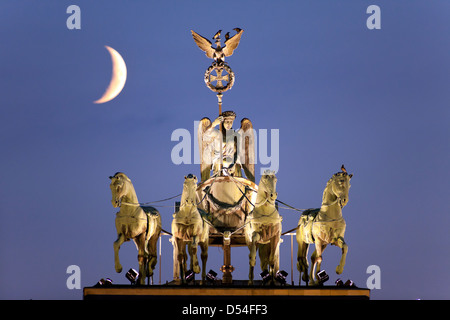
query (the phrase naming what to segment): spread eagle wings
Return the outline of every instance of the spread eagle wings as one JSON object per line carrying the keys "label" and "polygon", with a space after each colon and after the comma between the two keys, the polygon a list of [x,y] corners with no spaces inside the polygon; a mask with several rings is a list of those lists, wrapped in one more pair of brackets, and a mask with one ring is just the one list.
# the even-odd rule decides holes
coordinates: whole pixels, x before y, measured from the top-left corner
{"label": "spread eagle wings", "polygon": [[224,42],[225,46],[222,50],[222,51],[226,57],[231,56],[236,48],[237,48],[241,39],[242,33],[245,31],[241,29],[238,33]]}
{"label": "spread eagle wings", "polygon": [[[212,43],[209,40],[195,32],[196,31],[191,30],[192,35],[196,43],[201,50],[205,52],[206,56],[209,58],[214,58],[214,54],[216,49],[212,47]],[[240,29],[238,33],[224,42],[225,46],[222,49],[222,53],[226,56],[231,56],[236,48],[238,47],[242,34],[244,30]]]}
{"label": "spread eagle wings", "polygon": [[213,53],[214,55],[215,50],[212,46],[212,44],[209,40],[198,34],[195,31],[191,30],[192,35],[194,39],[194,40],[200,49],[205,52],[207,57],[209,58],[213,58]]}

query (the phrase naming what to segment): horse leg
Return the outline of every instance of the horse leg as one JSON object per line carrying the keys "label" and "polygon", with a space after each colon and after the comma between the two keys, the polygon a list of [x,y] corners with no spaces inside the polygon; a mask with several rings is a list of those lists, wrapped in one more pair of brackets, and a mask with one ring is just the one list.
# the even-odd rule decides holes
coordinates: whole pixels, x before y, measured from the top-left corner
{"label": "horse leg", "polygon": [[159,237],[159,235],[154,234],[149,240],[147,244],[148,258],[147,270],[146,270],[148,278],[153,277],[153,272],[155,267],[157,263],[157,244]]}
{"label": "horse leg", "polygon": [[198,237],[196,236],[195,235],[193,241],[189,243],[189,252],[191,259],[191,270],[195,273],[197,274],[200,273],[200,269],[198,261],[197,253],[198,247]]}
{"label": "horse leg", "polygon": [[269,263],[269,270],[271,277],[271,284],[274,284],[275,275],[278,270],[276,270],[275,265],[276,253],[278,245],[279,240],[279,236],[273,236],[268,245],[270,252],[269,257],[268,255]]}
{"label": "horse leg", "polygon": [[268,244],[256,244],[258,253],[260,260],[260,266],[262,271],[265,272],[265,271],[269,273],[272,278],[269,284],[272,284],[273,278],[271,273],[270,262],[270,243]]}
{"label": "horse leg", "polygon": [[269,249],[269,245],[267,244],[259,244],[255,245],[257,246],[258,255],[260,259],[260,266],[262,271],[269,271],[269,259],[268,259],[270,252],[268,251]]}
{"label": "horse leg", "polygon": [[[307,256],[308,252],[309,244],[302,241],[301,239],[297,238],[298,247],[297,262],[297,268],[300,274],[299,277],[299,286],[301,283],[301,278],[305,283],[307,287],[308,284],[308,263]],[[303,272],[303,277],[302,275]]]}
{"label": "horse leg", "polygon": [[183,246],[183,269],[184,275],[185,275],[188,269],[187,268],[188,254],[187,256],[186,249],[187,245],[185,243]]}
{"label": "horse leg", "polygon": [[339,264],[336,268],[336,272],[337,274],[341,274],[343,272],[346,260],[346,256],[348,251],[348,247],[343,238],[341,237],[339,237],[336,243],[336,245],[342,249],[342,254],[341,259]]}
{"label": "horse leg", "polygon": [[119,273],[122,271],[122,267],[120,263],[119,255],[119,251],[121,246],[125,241],[125,237],[121,232],[118,236],[117,240],[115,241],[113,245],[114,249],[114,253],[115,267],[116,272]]}
{"label": "horse leg", "polygon": [[317,253],[315,249],[311,256],[311,267],[309,273],[309,285],[315,285],[314,280],[314,276],[313,274],[315,266],[316,258]]}
{"label": "horse leg", "polygon": [[176,243],[176,238],[173,236],[170,240],[173,246],[172,255],[173,253],[173,278],[176,283],[180,278],[180,274],[179,273],[180,271],[178,259],[178,251],[179,249]]}
{"label": "horse leg", "polygon": [[[254,263],[252,266],[251,259],[252,261],[251,254],[252,253],[250,253],[249,258],[249,276],[248,285],[253,285],[254,273]],[[252,247],[255,245],[251,244],[250,243],[249,248],[250,252],[253,252],[252,251]]]}
{"label": "horse leg", "polygon": [[317,275],[320,271],[322,269],[320,269],[322,261],[322,254],[327,245],[327,244],[322,243],[320,240],[315,242],[315,250],[312,255],[311,257],[311,261],[313,266],[311,269],[310,276],[310,284],[315,285],[319,285]]}
{"label": "horse leg", "polygon": [[201,242],[199,243],[201,250],[202,269],[201,284],[204,284],[206,279],[206,265],[208,257],[208,238],[205,242]]}
{"label": "horse leg", "polygon": [[186,260],[186,256],[184,240],[176,238],[175,241],[177,255],[177,259],[179,268],[179,276],[182,284],[185,284]]}
{"label": "horse leg", "polygon": [[145,234],[142,234],[133,239],[138,249],[138,255],[139,271],[138,282],[141,286],[145,284],[146,273],[146,269],[147,255],[146,251]]}
{"label": "horse leg", "polygon": [[249,279],[248,284],[251,285],[253,284],[254,272],[254,267],[256,263],[256,259],[257,243],[260,239],[260,235],[258,233],[254,232],[253,231],[252,237],[252,241],[250,245],[249,246],[250,251],[249,258],[250,271],[249,272]]}

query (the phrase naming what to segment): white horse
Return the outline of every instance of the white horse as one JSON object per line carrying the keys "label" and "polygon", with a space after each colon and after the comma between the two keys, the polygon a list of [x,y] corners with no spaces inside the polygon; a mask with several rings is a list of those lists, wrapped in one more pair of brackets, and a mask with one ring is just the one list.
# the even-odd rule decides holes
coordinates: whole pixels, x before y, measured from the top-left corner
{"label": "white horse", "polygon": [[256,263],[256,252],[259,251],[261,270],[268,271],[271,277],[271,283],[273,283],[274,276],[279,267],[279,248],[282,226],[282,218],[279,214],[275,204],[277,196],[276,187],[276,183],[277,179],[273,171],[265,171],[259,183],[256,201],[254,209],[247,217],[244,229],[247,245],[250,251],[249,258],[249,263],[250,267],[249,274],[249,285],[253,285],[254,271],[254,267]]}
{"label": "white horse", "polygon": [[344,240],[346,224],[342,214],[342,208],[348,203],[349,197],[350,180],[353,175],[348,173],[343,165],[341,171],[335,174],[330,178],[324,190],[322,204],[320,209],[309,209],[302,214],[296,233],[296,237],[298,245],[297,267],[304,282],[308,285],[308,265],[307,256],[309,244],[315,243],[315,250],[311,256],[311,262],[313,266],[310,271],[309,280],[311,285],[318,285],[317,273],[319,272],[322,260],[322,253],[328,244],[336,245],[342,249],[342,254],[340,262],[336,269],[336,274],[341,274],[344,268],[348,247]]}
{"label": "white horse", "polygon": [[190,174],[185,178],[179,211],[173,214],[172,228],[174,251],[174,276],[179,276],[182,283],[185,283],[185,277],[187,270],[187,264],[186,245],[188,245],[188,250],[190,257],[190,269],[195,273],[200,273],[200,268],[197,256],[197,248],[199,245],[201,249],[202,271],[202,283],[204,283],[206,276],[206,264],[208,256],[209,234],[209,225],[202,217],[197,207],[197,198],[196,194],[197,186],[197,180],[196,176]]}
{"label": "white horse", "polygon": [[119,273],[123,270],[119,259],[119,254],[120,246],[126,241],[131,239],[135,242],[138,252],[139,271],[138,284],[145,284],[145,277],[152,277],[157,261],[157,241],[160,235],[161,229],[161,218],[159,213],[154,207],[140,207],[136,193],[130,179],[124,173],[118,172],[114,176],[110,176],[111,182],[110,186],[112,194],[112,203],[113,207],[120,207],[120,211],[116,215],[115,223],[118,237],[114,244],[115,271]]}

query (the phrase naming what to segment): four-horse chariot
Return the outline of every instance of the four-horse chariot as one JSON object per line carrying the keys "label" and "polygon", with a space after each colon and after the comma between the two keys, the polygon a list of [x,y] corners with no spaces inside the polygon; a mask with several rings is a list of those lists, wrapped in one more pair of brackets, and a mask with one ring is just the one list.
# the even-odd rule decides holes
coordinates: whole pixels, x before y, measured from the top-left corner
{"label": "four-horse chariot", "polygon": [[[174,249],[174,279],[183,284],[186,280],[188,253],[190,257],[190,270],[195,273],[202,271],[202,281],[204,281],[209,246],[223,247],[222,284],[232,284],[231,246],[245,246],[249,247],[249,284],[253,284],[253,273],[258,251],[263,272],[267,272],[272,280],[279,267],[279,247],[282,228],[282,217],[278,214],[275,172],[267,171],[262,174],[259,184],[255,184],[255,134],[251,121],[243,117],[239,131],[231,129],[237,115],[232,111],[222,112],[222,93],[232,88],[235,76],[225,60],[238,46],[243,30],[236,27],[236,35],[230,38],[227,33],[224,48],[220,42],[220,30],[214,37],[217,48],[213,48],[210,41],[192,31],[195,42],[214,62],[204,78],[208,88],[217,93],[219,105],[219,116],[212,122],[206,117],[200,120],[197,133],[200,157],[200,179],[191,174],[185,177],[181,199],[173,215],[172,226],[172,241]],[[317,284],[317,277],[322,259],[322,252],[328,243],[342,248],[342,258],[335,272],[342,273],[348,248],[344,240],[345,224],[341,210],[347,204],[350,177],[342,165],[341,171],[330,179],[325,189],[321,208],[304,212],[297,227],[298,257],[297,267],[306,283]],[[122,243],[132,239],[138,248],[139,272],[139,283],[143,285],[145,276],[151,276],[156,263],[156,242],[161,232],[161,216],[155,208],[139,204],[130,180],[124,173],[117,173],[111,177],[112,205],[121,208],[116,217],[117,239],[114,244],[116,272],[121,272],[118,252]],[[313,242],[317,247],[311,258],[313,266],[308,277],[307,248]],[[202,265],[201,269],[196,255],[200,246]],[[217,76],[211,75],[214,69]]]}

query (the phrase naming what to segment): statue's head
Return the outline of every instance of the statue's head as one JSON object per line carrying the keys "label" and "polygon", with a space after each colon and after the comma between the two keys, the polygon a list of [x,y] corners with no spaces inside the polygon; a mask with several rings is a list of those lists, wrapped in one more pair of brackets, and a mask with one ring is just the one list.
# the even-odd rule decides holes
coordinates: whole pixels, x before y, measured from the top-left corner
{"label": "statue's head", "polygon": [[224,119],[223,124],[223,128],[224,126],[225,130],[229,130],[232,128],[234,120],[235,120],[236,116],[235,112],[233,111],[226,111],[222,113],[222,115]]}

